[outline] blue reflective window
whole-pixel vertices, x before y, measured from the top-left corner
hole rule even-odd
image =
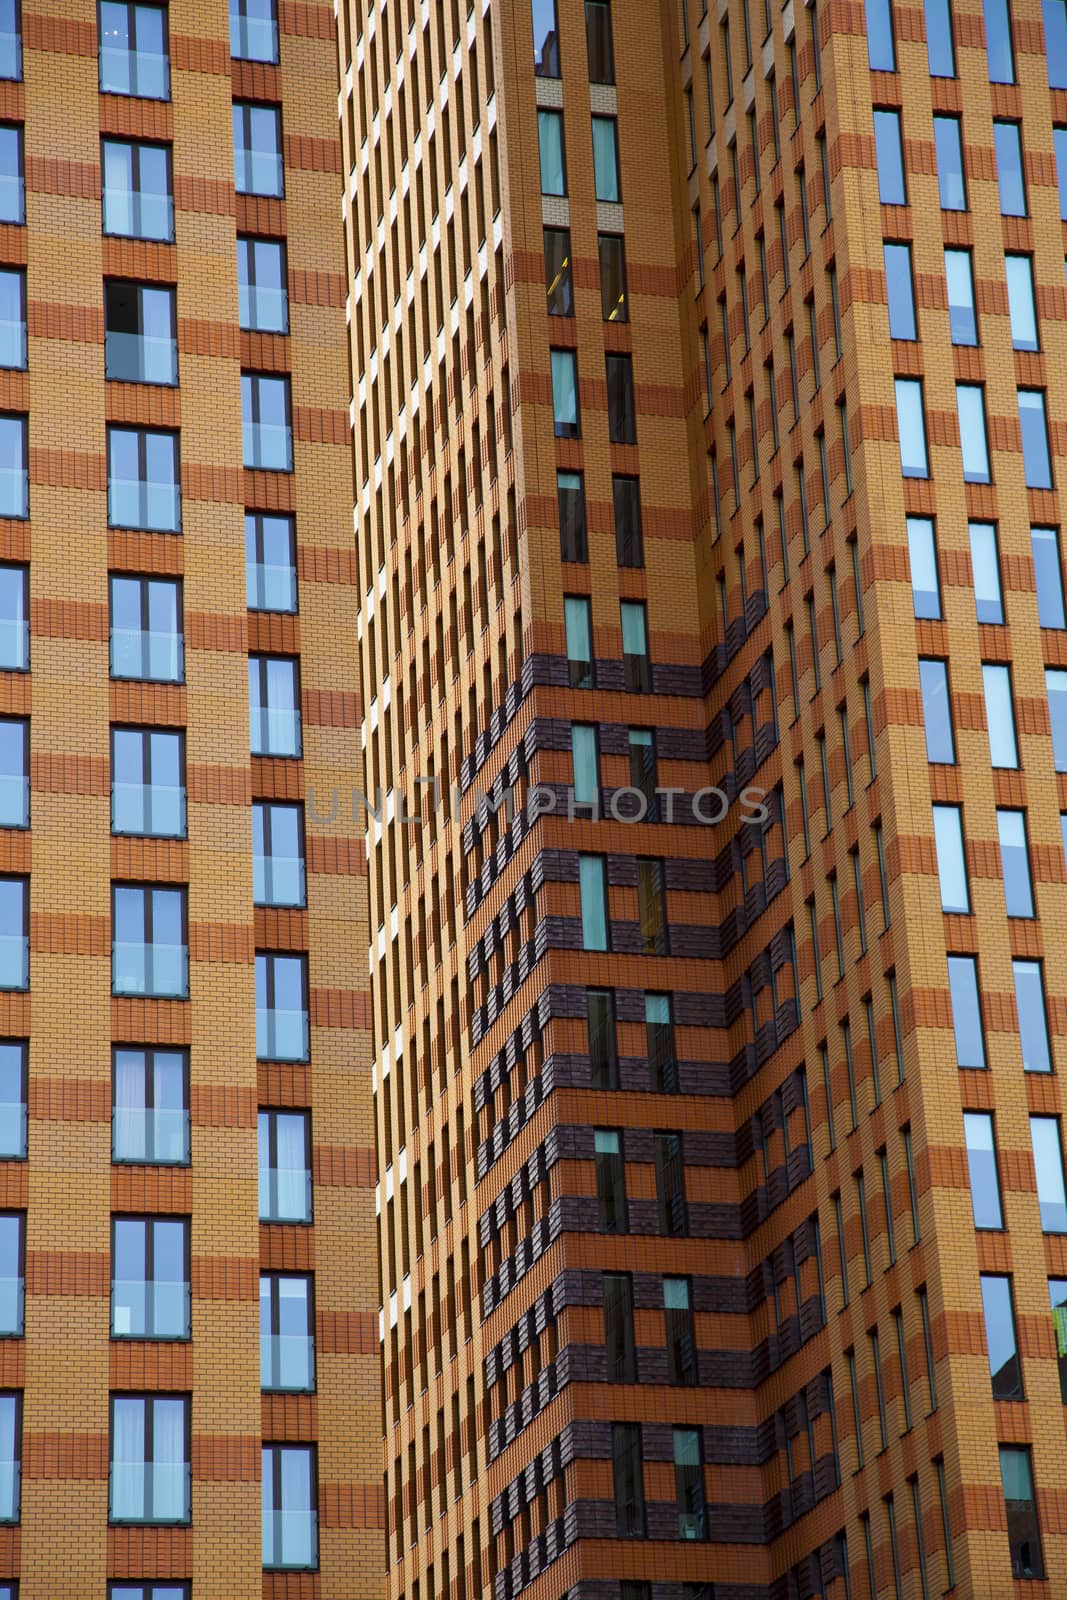
[[[593,668],[590,601],[586,596],[566,596],[564,602],[566,644],[570,686],[584,688],[593,686]]]
[[[278,30],[275,0],[229,0],[230,50],[232,58],[274,63],[278,61]]]
[[[29,723],[27,719],[0,718],[0,827],[23,828],[29,826]]]
[[[1067,773],[1067,670],[1045,668],[1045,675],[1055,771]]]
[[[1067,0],[1043,0],[1043,11],[1045,38],[1045,52],[1050,88],[1067,89]]]
[[[865,7],[869,70],[896,71],[893,30],[892,0],[865,0]]]
[[[929,518],[909,517],[906,524],[912,587],[914,615],[918,618],[940,619],[942,612],[934,524]]]
[[[1029,1121],[1037,1181],[1037,1187],[1042,1228],[1044,1232],[1061,1233],[1067,1232],[1067,1193],[1065,1189],[1062,1150],[1059,1117],[1031,1115]]]
[[[28,423],[25,417],[2,414],[0,418],[0,516],[21,519],[29,515],[28,434]]]
[[[177,730],[122,728],[112,728],[112,833],[144,836],[182,838],[186,830],[186,798],[184,768],[183,734]]]
[[[165,7],[133,3],[123,0],[101,0],[100,13],[99,83],[101,92],[165,100],[170,98],[170,84],[167,15]]]
[[[582,935],[582,946],[584,950],[604,951],[608,949],[608,931],[606,865],[605,859],[599,855],[579,855],[579,877]]]
[[[27,345],[25,271],[17,268],[0,268],[0,367],[22,369],[27,366]]]
[[[0,1160],[23,1159],[27,1152],[27,1113],[28,1047],[25,1041],[0,1040]]]
[[[894,339],[915,340],[917,335],[912,272],[911,248],[909,244],[885,242],[883,246],[887,291],[890,336]]]
[[[1045,994],[1041,962],[1028,960],[1013,960],[1013,977],[1024,1070],[1035,1072],[1051,1072],[1052,1064]]]
[[[187,1523],[190,1518],[189,1408],[188,1397],[114,1395],[111,1401],[111,1454],[109,1478],[109,1518],[112,1523]]]
[[[958,1065],[962,1068],[986,1068],[986,1062],[976,959],[972,956],[959,956],[949,955],[947,959],[954,1034]]]
[[[535,75],[556,78],[560,78],[560,56],[558,26],[555,0],[531,0]]]
[[[961,812],[958,806],[934,805],[932,809],[942,908],[946,913],[969,914],[970,905],[963,836]]]
[[[1035,574],[1039,623],[1042,628],[1061,628],[1067,627],[1058,531],[1055,527],[1032,526],[1030,531]]]
[[[1024,814],[1019,811],[997,809],[998,838],[1007,913],[1009,917],[1031,918],[1035,915]]]
[[[106,234],[172,242],[174,214],[169,147],[105,139],[103,145],[103,230]]]
[[[1022,1374],[1015,1328],[1010,1277],[998,1275],[982,1274],[980,1278],[988,1359],[993,1395],[997,1400],[1021,1400],[1023,1396]]]
[[[24,1292],[25,1218],[21,1213],[0,1213],[0,1337],[21,1337],[24,1330]]]
[[[621,198],[616,118],[595,115],[592,119],[592,136],[596,200],[606,202],[619,202]]]
[[[879,199],[884,204],[906,204],[906,197],[900,118],[900,112],[893,110],[874,110],[873,117],[879,185]]]
[[[984,15],[989,81],[995,83],[1015,83],[1015,71],[1011,29],[1010,0],[984,0]]]
[[[895,390],[902,473],[905,477],[925,478],[929,476],[924,417],[922,383],[918,380],[897,378],[895,382]]]
[[[970,522],[968,527],[975,595],[977,622],[999,624],[1004,623],[1004,616],[996,531],[994,523]]]
[[[256,1009],[256,1052],[259,1059],[290,1061],[308,1060],[310,1040],[306,957],[271,953],[257,953],[255,961]]]
[[[262,1565],[267,1570],[314,1570],[318,1565],[316,1447],[305,1445],[265,1445],[262,1449]]]
[[[956,74],[952,28],[951,0],[925,0],[925,26],[928,60],[928,69],[931,76],[953,78]]]
[[[247,604],[249,609],[294,613],[298,610],[295,535],[292,517],[248,511],[245,516]]]
[[[260,1326],[261,1388],[266,1391],[315,1391],[314,1329],[311,1280],[309,1276],[267,1272],[260,1277]]]
[[[544,195],[566,196],[566,182],[563,115],[561,111],[538,109],[538,124],[541,191]]]
[[[269,906],[303,907],[306,903],[304,830],[303,807],[298,804],[255,800],[253,804],[253,866],[254,904]]]
[[[1052,488],[1052,475],[1044,391],[1019,389],[1018,394],[1019,417],[1022,440],[1025,483],[1028,488],[1047,489]]]
[[[1054,150],[1057,170],[1061,220],[1067,221],[1067,127],[1054,127],[1053,132]]]
[[[181,1219],[116,1217],[112,1223],[111,1332],[112,1338],[161,1339],[188,1339],[190,1332],[190,1298],[187,1221]]]
[[[978,337],[971,255],[969,250],[945,248],[945,258],[951,339],[953,344],[974,345],[978,343]]]
[[[251,754],[285,757],[299,757],[302,749],[302,728],[298,664],[294,658],[251,655],[248,662]]]
[[[967,210],[967,205],[960,125],[959,118],[935,115],[933,119],[940,204],[943,210]]]
[[[113,962],[112,981],[113,993],[121,995],[188,997],[188,962],[186,890],[178,888],[133,884],[113,886]]]
[[[984,696],[992,766],[996,768],[1013,769],[1018,767],[1018,759],[1010,669],[1006,664],[984,663],[982,669]]]
[[[956,393],[963,473],[966,482],[986,483],[990,481],[990,466],[982,386],[957,383]]]
[[[284,173],[282,144],[281,111],[275,106],[245,103],[233,103],[232,114],[236,191],[240,193],[281,198],[284,193]]]
[[[955,764],[955,754],[947,666],[945,660],[922,659],[918,662],[927,758],[932,763]]]
[[[1028,255],[1007,255],[1005,261],[1013,348],[1021,350],[1035,351],[1039,348],[1038,327],[1034,292],[1032,262]]]
[[[1027,216],[1027,210],[1020,126],[1016,122],[995,121],[993,125],[1001,214],[1011,216]]]
[[[110,640],[110,672],[112,677],[164,682],[182,682],[184,674],[184,659],[181,586],[178,580],[113,575],[110,580],[111,623]]]
[[[571,727],[572,785],[574,803],[582,805],[595,805],[599,798],[599,773],[596,725],[573,723]]]
[[[290,381],[288,377],[245,372],[241,374],[243,438],[243,464],[249,468],[288,472],[293,471],[293,446],[291,412]]]
[[[181,512],[177,433],[109,426],[107,431],[108,453],[108,526],[174,532],[181,530]]]
[[[175,301],[175,291],[169,288],[126,282],[110,281],[105,284],[105,377],[114,380],[169,385],[175,385],[178,380]]]
[[[288,332],[288,309],[286,248],[284,242],[252,237],[237,237],[239,319],[241,328],[249,331]]]
[[[187,1164],[189,1160],[189,1079],[187,1055],[183,1051],[121,1048],[114,1050],[112,1070],[112,1161],[142,1164]]]
[[[550,352],[554,425],[555,437],[574,438],[580,436],[580,422],[576,354],[573,350],[555,349]]]
[[[964,1112],[963,1118],[975,1228],[1001,1230],[1003,1225],[998,1168],[994,1136],[992,1115],[984,1112]]]
[[[19,81],[23,74],[22,57],[21,14],[19,0],[0,0],[0,79]]]

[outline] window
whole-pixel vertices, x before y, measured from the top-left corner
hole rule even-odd
[[[1012,1576],[1025,1579],[1044,1579],[1045,1571],[1031,1466],[1031,1453],[1029,1447],[999,1445],[1000,1468],[1005,1501]]]
[[[676,1426],[673,1430],[676,1496],[678,1515],[678,1538],[685,1540],[703,1540],[706,1536],[706,1505],[700,1429]]]
[[[951,0],[925,0],[925,27],[929,73],[931,77],[943,77],[952,78],[956,76],[952,28]]]
[[[0,1213],[0,1337],[21,1337],[24,1331],[25,1219],[22,1213]],[[4,1519],[0,1505],[0,1520]]]
[[[1055,1117],[1030,1115],[1031,1140],[1037,1179],[1037,1188],[1042,1228],[1045,1233],[1067,1233],[1067,1196],[1065,1190],[1059,1119]]]
[[[691,1385],[699,1382],[690,1283],[687,1278],[665,1277],[663,1281],[664,1315],[667,1349],[668,1381],[676,1384]]]
[[[1004,618],[996,529],[992,523],[970,522],[968,527],[977,621],[981,623],[1003,624]]]
[[[1067,1279],[1049,1278],[1048,1285],[1057,1352],[1061,1399],[1062,1403],[1067,1404]]]
[[[960,1067],[985,1068],[986,1062],[976,959],[972,956],[949,955],[947,961],[957,1061]]]
[[[969,914],[970,907],[963,839],[961,812],[958,806],[940,805],[934,804],[933,809],[934,833],[943,912]]]
[[[657,1092],[674,1092],[678,1085],[674,1027],[670,995],[647,993],[645,997],[645,1013],[646,1045],[651,1073],[651,1088]]]
[[[591,611],[589,598],[581,596],[564,596],[564,609],[566,645],[569,674],[569,685],[573,688],[592,688],[594,683],[591,629]]]
[[[643,798],[644,809],[639,820],[659,821],[655,740],[652,729],[629,728],[627,733],[630,767],[630,787],[638,791]]]
[[[636,444],[635,400],[632,358],[629,354],[616,354],[608,353],[606,359],[609,438],[612,443],[627,444]]]
[[[158,531],[178,532],[181,526],[180,483],[178,465],[178,437],[177,433],[112,426],[107,429],[108,459],[108,526]]]
[[[923,710],[927,760],[932,763],[955,764],[955,754],[947,668],[947,663],[941,660],[919,659],[919,676]]]
[[[560,57],[555,0],[531,0],[532,11],[534,54],[534,71],[536,75],[554,78],[560,78]]]
[[[942,209],[965,211],[967,207],[965,179],[963,167],[960,121],[957,117],[934,115],[933,121],[940,204]]]
[[[1054,764],[1056,772],[1067,772],[1067,671],[1045,668],[1045,676],[1051,729]]]
[[[579,879],[582,935],[582,948],[586,950],[607,950],[609,946],[609,933],[607,907],[606,862],[602,856],[582,854],[579,858]]]
[[[316,1447],[307,1445],[266,1445],[262,1446],[262,1564],[265,1569],[314,1570],[318,1564]]]
[[[624,673],[624,688],[636,692],[650,692],[652,688],[651,665],[648,654],[646,608],[644,602],[628,601],[623,600],[620,604]]]
[[[243,437],[243,460],[246,467],[290,472],[293,468],[293,448],[291,416],[290,383],[288,377],[249,373],[241,373]]]
[[[613,1383],[631,1383],[637,1381],[637,1372],[634,1342],[633,1297],[632,1276],[628,1273],[603,1273],[603,1298],[606,1356],[606,1381]]]
[[[27,1147],[27,1109],[28,1051],[25,1042],[5,1040],[0,1042],[0,1160],[24,1159]]]
[[[639,480],[634,477],[612,475],[613,503],[616,540],[616,560],[620,567],[641,568],[644,564],[643,535],[639,486]]]
[[[249,609],[293,613],[298,610],[295,535],[293,520],[289,517],[256,512],[245,512],[247,605]]]
[[[273,953],[257,953],[255,959],[256,1011],[256,1051],[258,1059],[296,1061],[307,1061],[309,1052],[309,1024],[306,959],[302,956]]]
[[[599,770],[596,725],[571,723],[572,780],[572,794],[575,805],[595,806],[599,803]]]
[[[616,1535],[621,1538],[645,1538],[646,1520],[643,1478],[641,1429],[637,1423],[613,1423],[612,1428],[612,1457],[616,1522]]]
[[[1035,305],[1032,263],[1030,257],[1025,255],[1006,255],[1005,262],[1013,347],[1018,350],[1035,351],[1039,348],[1038,327]]]
[[[112,786],[111,791],[111,829],[113,833],[155,837],[184,838],[186,833],[186,793],[184,771],[184,735],[179,731],[114,727],[111,731]]]
[[[1035,1072],[1050,1072],[1052,1068],[1047,1011],[1041,965],[1039,961],[1013,960],[1012,964],[1017,1014],[1018,1018],[1024,1070]],[[1008,814],[1021,817],[1021,812]]]
[[[586,990],[587,1008],[587,1026],[592,1088],[613,1089],[618,1088],[618,1062],[614,1006],[614,998],[611,990]]]
[[[892,0],[866,0],[865,11],[869,68],[873,71],[896,71],[893,31]]]
[[[190,1332],[189,1232],[187,1221],[170,1218],[114,1218],[112,1222],[111,1338],[162,1339],[188,1339]]]
[[[286,757],[299,757],[302,746],[302,734],[297,661],[293,658],[252,655],[248,660],[251,750],[253,754]]]
[[[259,1219],[263,1222],[310,1223],[312,1216],[312,1191],[310,1121],[307,1112],[265,1111],[258,1112],[258,1163]]]
[[[598,247],[603,321],[624,323],[629,321],[626,279],[624,239],[619,235],[600,233],[598,237]]]
[[[607,0],[585,0],[585,15],[589,79],[593,84],[613,84],[615,80],[612,40],[611,9]]]
[[[111,1399],[111,1447],[109,1501],[109,1518],[112,1523],[187,1523],[190,1518],[189,1408],[188,1397],[114,1395]]]
[[[23,224],[25,219],[23,148],[23,131],[21,126],[0,125],[0,222]]]
[[[963,1119],[975,1229],[1003,1229],[998,1168],[992,1117],[989,1113],[964,1111]]]
[[[990,743],[991,763],[994,768],[1017,768],[1019,764],[1016,739],[1010,669],[1007,665],[983,663],[982,670],[986,717]]]
[[[25,671],[29,664],[28,570],[25,566],[0,564],[0,669]]]
[[[113,886],[112,899],[113,940],[112,959],[112,988],[114,994],[188,998],[188,956],[186,890],[179,888],[131,884]]]
[[[239,320],[242,330],[272,332],[285,334],[289,332],[286,250],[285,242],[260,238],[237,237]]]
[[[17,1393],[0,1393],[0,1523],[15,1523],[19,1521],[20,1511],[21,1433],[22,1428],[21,1395]]]
[[[27,362],[26,291],[26,277],[24,269],[0,268],[0,368],[25,369]],[[0,50],[4,36],[0,33]]]
[[[302,907],[306,904],[304,829],[303,806],[296,804],[254,800],[252,809],[253,831],[253,869],[254,905]]]
[[[902,474],[906,477],[927,478],[928,470],[922,383],[918,380],[897,378],[895,382],[896,403]]]
[[[1052,478],[1046,415],[1045,395],[1043,391],[1019,389],[1017,393],[1020,426],[1022,438],[1024,473],[1027,488],[1052,489]]]
[[[101,0],[99,17],[100,39],[99,62],[99,82],[101,92],[164,100],[170,99],[169,61],[167,29],[167,13],[164,7],[131,3],[120,0]]]
[[[945,248],[945,260],[951,342],[958,345],[977,345],[978,336],[971,254],[969,250]]]
[[[29,823],[29,721],[24,719],[0,718],[0,827],[25,828]]]
[[[560,527],[561,561],[588,562],[588,553],[583,473],[557,470],[557,496]]]
[[[639,934],[641,953],[648,955],[668,955],[668,934],[666,917],[664,864],[661,860],[643,857],[636,859]]]
[[[906,523],[912,586],[914,615],[918,618],[941,619],[941,601],[936,546],[933,521],[927,518],[909,517]]]
[[[653,1144],[659,1233],[670,1236],[684,1236],[688,1234],[688,1220],[685,1193],[681,1134],[676,1132],[655,1132],[653,1136]]]
[[[577,357],[573,350],[553,349],[550,353],[554,423],[555,437],[578,438],[581,433],[578,398]]]
[[[112,677],[164,682],[182,682],[184,665],[181,586],[178,581],[113,575],[110,579],[110,672]]]
[[[1032,526],[1030,532],[1036,584],[1038,614],[1040,627],[1064,629],[1066,623],[1058,530],[1053,527]]]
[[[623,1233],[627,1231],[627,1217],[624,1168],[620,1135],[617,1131],[598,1129],[594,1131],[594,1160],[600,1231],[611,1233]]]
[[[1010,5],[1009,0],[984,0],[984,19],[989,82],[1011,84],[1015,82],[1014,60],[1012,43]]]
[[[1020,125],[1014,122],[994,121],[993,127],[1001,213],[1008,216],[1027,216],[1027,209],[1023,169]]]
[[[273,1272],[260,1275],[260,1336],[261,1386],[263,1390],[311,1392],[315,1389],[314,1323],[312,1301],[312,1282],[309,1276]]]
[[[281,198],[284,193],[284,182],[280,109],[274,106],[235,102],[232,111],[235,175],[235,186],[237,193]]]
[[[566,182],[563,120],[562,111],[539,109],[537,114],[539,139],[541,191],[543,195],[566,196]]]
[[[174,290],[141,284],[110,281],[105,283],[105,376],[113,380],[170,385],[177,384],[177,352]]]
[[[892,243],[887,241],[882,244],[887,288],[890,337],[894,339],[915,340],[917,335],[910,245],[905,243]]]
[[[173,241],[173,202],[170,149],[164,146],[105,139],[102,146],[103,160],[103,230],[106,234],[160,241]]]
[[[230,0],[229,12],[230,28],[230,52],[232,58],[274,63],[278,61],[278,31],[274,0]]]
[[[189,1088],[188,1059],[184,1052],[164,1049],[117,1047],[112,1056],[112,1161],[117,1163],[158,1164],[186,1164],[189,1160]]]
[[[25,990],[29,983],[29,959],[28,940],[29,926],[28,903],[28,879],[3,876],[0,880],[0,977],[0,990]]]
[[[1053,127],[1054,156],[1057,170],[1061,219],[1067,221],[1067,127]]]
[[[1067,6],[1063,0],[1044,0],[1043,9],[1046,59],[1050,88],[1067,89]]]
[[[28,517],[28,461],[27,418],[8,414],[0,414],[0,516],[22,519]]]
[[[0,80],[19,81],[22,77],[22,57],[21,24],[19,0],[0,0]],[[5,1598],[0,1593],[0,1600],[13,1600],[13,1595]]]
[[[860,1470],[864,1464],[864,1447],[863,1432],[856,1367],[855,1352],[850,1349],[846,1353],[852,1403],[856,1460],[856,1471]],[[876,1591],[872,1586],[871,1593],[876,1595]]]
[[[111,1582],[108,1587],[108,1600],[189,1600],[189,1585],[182,1582],[175,1583],[170,1581],[161,1583],[141,1583]],[[5,1595],[3,1586],[0,1586],[0,1600],[16,1600],[14,1589],[9,1596]]]
[[[956,394],[963,473],[965,482],[986,483],[990,482],[990,472],[983,389],[979,385],[956,383]]]
[[[1000,1400],[1021,1400],[1023,1396],[1022,1374],[1016,1335],[1010,1277],[998,1275],[980,1274],[980,1281],[988,1358],[994,1398]]]
[[[621,200],[618,152],[617,126],[615,117],[592,116],[592,134],[595,194],[598,201],[616,203]]]
[[[902,205],[906,203],[906,196],[900,121],[900,112],[893,110],[883,110],[875,109],[873,115],[880,201],[884,204]]]
[[[570,234],[569,229],[544,227],[543,231],[547,311],[549,315],[572,316],[574,312]]]

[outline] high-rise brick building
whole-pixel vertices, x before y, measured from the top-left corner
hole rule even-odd
[[[358,682],[334,20],[323,4],[173,4],[4,1],[0,19],[0,1107],[0,1596],[22,1600],[245,1600],[374,1596],[382,1585],[369,997],[364,945],[350,936],[363,917],[362,843],[345,820],[304,826],[313,791],[358,774]]]
[[[1067,976],[1058,942],[1067,918],[1067,654],[1060,542],[1067,457],[1067,30],[1063,0],[719,1],[640,6],[621,0],[342,4],[341,110],[354,394],[355,528],[367,789],[386,792],[367,839],[379,1159],[389,1586],[403,1600],[835,1600],[1067,1594],[1067,1310],[1067,1231],[1059,1083],[1067,1062]]]

